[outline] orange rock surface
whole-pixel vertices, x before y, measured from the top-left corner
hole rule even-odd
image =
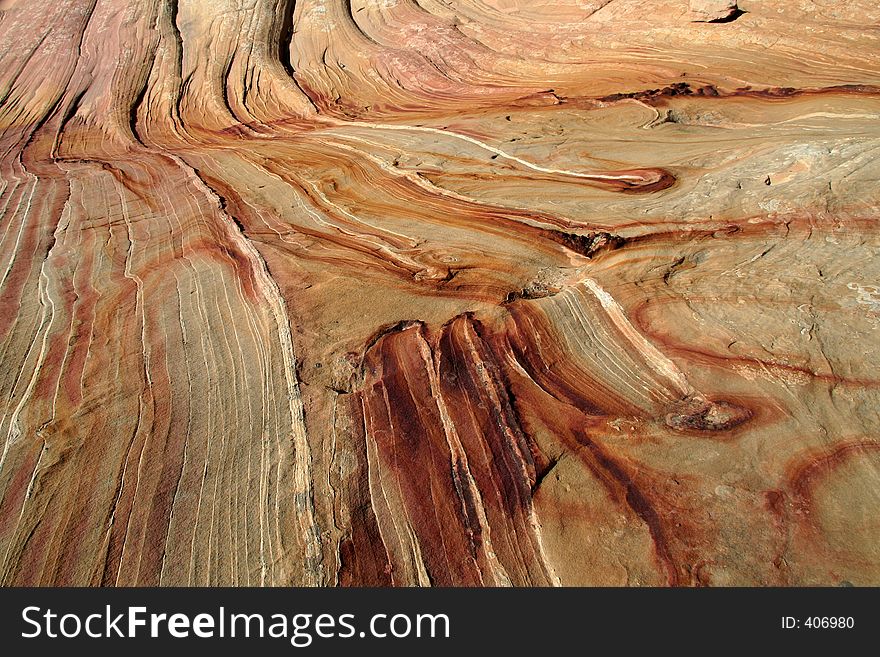
[[[735,3],[621,0],[2,0],[0,15],[0,584],[17,585],[880,585],[880,236],[877,223],[880,194],[880,7],[865,0],[767,0]]]

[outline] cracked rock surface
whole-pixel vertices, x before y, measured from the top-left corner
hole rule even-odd
[[[880,64],[874,32],[880,13],[875,1],[781,0],[742,3],[620,0],[57,0],[2,0],[0,18],[0,584],[14,585],[880,585],[880,186]]]

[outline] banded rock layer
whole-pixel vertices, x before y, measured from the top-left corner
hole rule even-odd
[[[676,0],[213,0],[4,0],[0,9],[0,582],[9,585],[754,585],[880,584],[880,479],[878,153],[880,108],[879,9],[870,1],[756,0],[737,5]]]

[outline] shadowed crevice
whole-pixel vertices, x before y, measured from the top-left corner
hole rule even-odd
[[[741,9],[736,8],[727,16],[719,18],[706,21],[704,22],[718,24],[730,23],[736,20],[747,12]]]

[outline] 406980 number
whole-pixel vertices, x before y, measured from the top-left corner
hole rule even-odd
[[[824,629],[832,628],[843,628],[850,629],[854,627],[854,617],[807,617],[804,622],[804,627]]]
[[[817,629],[850,629],[854,627],[854,617],[820,617],[807,617],[803,622],[803,627]]]
[[[854,617],[823,617],[817,616],[802,618],[798,618],[790,616],[784,616],[782,619],[782,627],[785,629],[800,629],[804,628],[815,629],[850,629],[854,628],[855,622]]]

